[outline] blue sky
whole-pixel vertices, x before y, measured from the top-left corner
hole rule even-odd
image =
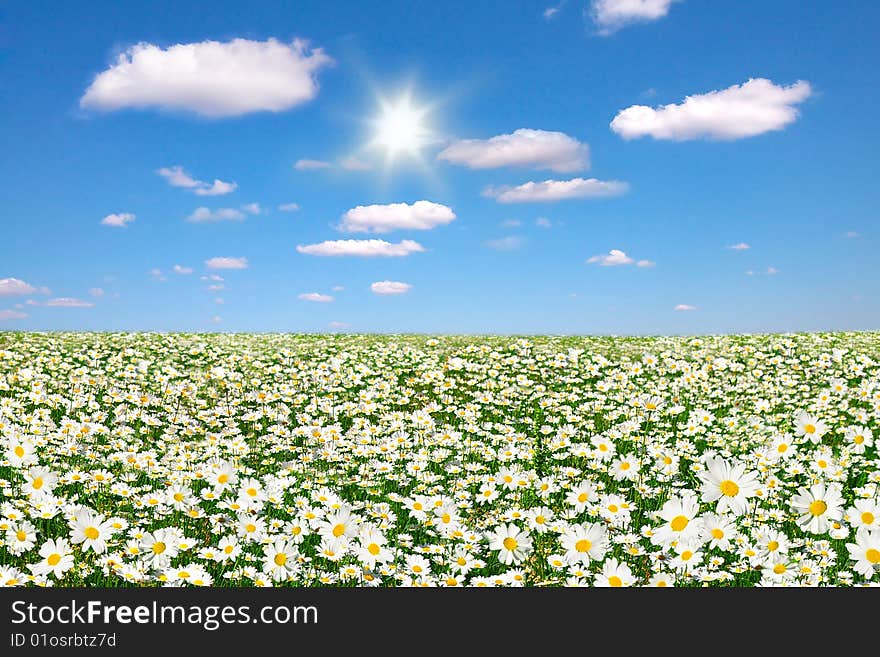
[[[390,1],[382,3],[317,2],[299,3],[183,2],[115,3],[12,2],[0,10],[0,330],[323,331],[455,333],[684,334],[879,328],[876,167],[880,4],[869,2],[683,0],[439,3]],[[412,251],[406,255],[355,255],[378,250]]]

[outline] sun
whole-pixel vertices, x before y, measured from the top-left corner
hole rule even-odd
[[[402,154],[413,156],[418,156],[419,150],[428,143],[431,132],[425,123],[425,117],[428,111],[426,107],[415,107],[409,94],[405,94],[395,101],[391,102],[384,100],[380,101],[381,113],[374,121],[376,131],[372,144],[377,147],[384,149],[388,160],[392,160]]]

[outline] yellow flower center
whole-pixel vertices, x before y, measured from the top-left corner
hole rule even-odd
[[[826,512],[827,508],[827,504],[821,500],[816,500],[809,505],[809,512],[814,516],[819,516]]]
[[[875,520],[874,514],[870,512],[865,512],[861,514],[861,521],[865,524],[873,524]],[[24,539],[19,539],[22,540]]]
[[[367,551],[374,556],[379,554],[380,552],[380,547],[378,544],[374,543],[370,543],[367,547]]]
[[[786,566],[783,564],[776,564],[773,568],[773,572],[776,574],[782,574],[786,572],[787,570]]]
[[[14,447],[14,452],[16,456],[20,458],[24,456],[25,452],[24,448],[20,445],[16,445],[15,449]]]
[[[619,509],[617,505],[613,504],[612,504],[608,506],[608,510],[613,513],[617,513]]]
[[[84,529],[84,534],[88,539],[93,540],[97,539],[100,534],[97,528],[91,526]]]
[[[689,523],[689,519],[683,515],[678,515],[671,520],[670,525],[673,531],[680,532],[686,528]]]
[[[53,566],[57,565],[61,559],[61,555],[57,553],[52,553],[47,559],[48,565]]]
[[[711,530],[711,534],[714,539],[721,539],[724,537],[724,533],[721,529],[717,528],[715,528]]]
[[[859,434],[855,436],[854,437],[854,442],[858,445],[860,445],[864,443],[865,439],[863,435]]]
[[[589,497],[587,493],[581,493],[577,498],[577,499],[579,503],[583,503],[587,501]]]
[[[783,453],[787,451],[788,447],[789,446],[785,443],[781,443],[777,448],[778,453]]]
[[[767,546],[768,550],[771,551],[775,551],[779,549],[779,544],[778,542],[774,540],[775,541],[770,541]]]
[[[27,536],[25,531],[19,529],[16,533],[16,537],[18,541],[23,542],[25,541]]]
[[[880,550],[872,548],[867,550],[865,554],[866,558],[870,563],[875,564],[880,563]]]
[[[545,524],[546,520],[546,519],[543,515],[539,515],[535,517],[535,523],[538,524]]]
[[[630,469],[631,466],[629,462],[622,462],[620,465],[621,470],[627,471],[626,470]]]
[[[581,539],[576,542],[575,547],[576,551],[582,553],[586,553],[591,549],[592,545],[591,541],[587,539]]]
[[[32,481],[32,486],[35,490],[39,490],[44,485],[44,481],[42,477],[37,477]]]
[[[274,563],[278,566],[284,566],[286,563],[288,558],[285,553],[277,553],[274,558]]]
[[[667,584],[665,580],[661,580],[657,583],[657,587],[667,587]]]
[[[249,496],[254,497],[257,495],[257,491],[254,487],[247,489],[247,491],[246,491]]]
[[[232,553],[234,549],[234,545],[228,545],[224,547],[224,553],[226,554],[230,554]]]
[[[248,533],[252,533],[256,531],[256,525],[252,523],[250,523],[245,526],[245,528]]]
[[[340,523],[334,526],[332,530],[332,535],[335,537],[339,537],[343,535],[345,531],[345,525]]]
[[[689,550],[684,550],[681,555],[681,559],[684,561],[689,561],[693,556],[693,552]]]
[[[731,497],[735,497],[739,493],[740,489],[737,483],[731,480],[726,480],[721,482],[720,489],[723,495]]]
[[[512,551],[516,548],[518,544],[515,538],[508,537],[504,539],[503,544],[506,549]]]
[[[219,484],[224,484],[228,482],[230,478],[228,474],[224,473],[219,475],[217,480]]]
[[[184,498],[184,494],[180,492],[178,492],[173,495],[173,499],[177,502],[181,502]]]
[[[158,541],[153,544],[152,548],[152,552],[156,555],[160,555],[166,551],[167,547],[165,543],[161,541]]]
[[[805,424],[804,429],[805,433],[811,434],[815,433],[816,429],[816,427],[812,424]]]
[[[612,576],[608,578],[609,585],[612,587],[622,587],[623,583],[620,577],[616,576]]]

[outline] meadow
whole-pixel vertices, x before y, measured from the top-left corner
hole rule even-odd
[[[60,333],[0,333],[0,586],[714,586],[859,586],[880,584],[880,466],[875,439],[880,411],[880,333],[840,333],[683,337],[553,337]]]

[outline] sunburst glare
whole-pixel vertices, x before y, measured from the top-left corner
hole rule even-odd
[[[418,158],[420,149],[431,141],[432,133],[424,121],[429,111],[429,106],[414,106],[410,93],[406,93],[394,101],[380,100],[380,115],[372,122],[375,128],[375,135],[371,146],[385,150],[387,163],[393,162],[400,154]]]

